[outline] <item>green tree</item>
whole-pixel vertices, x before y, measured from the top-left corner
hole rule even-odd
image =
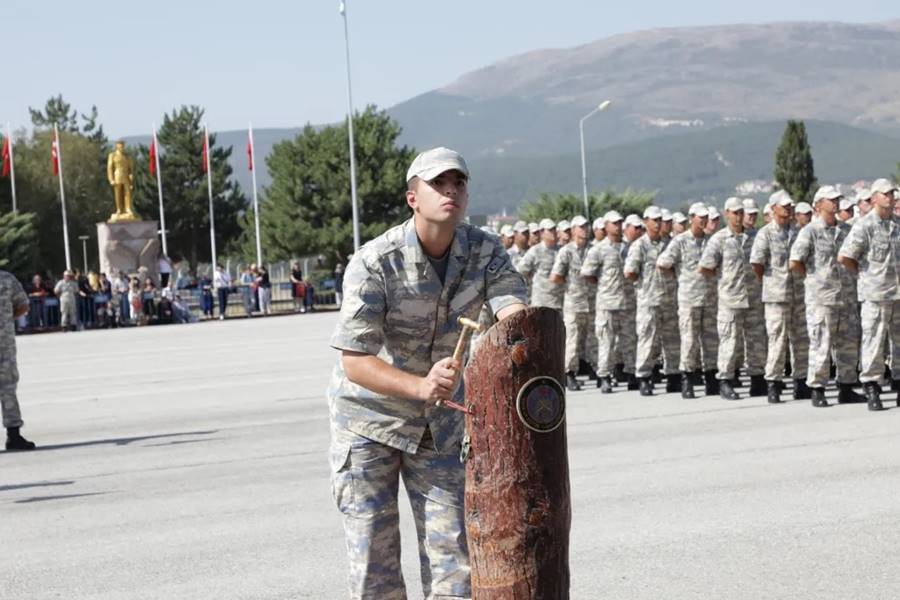
[[[197,106],[183,106],[165,115],[157,136],[160,147],[160,163],[169,253],[175,259],[187,259],[195,268],[199,261],[208,262],[212,259],[209,239],[209,211],[207,177],[202,168],[203,129],[201,123],[205,111]],[[240,233],[239,218],[246,208],[245,197],[238,183],[230,179],[232,169],[228,162],[233,148],[216,147],[216,135],[210,134],[210,150],[217,253],[223,256],[234,250]],[[135,158],[135,205],[139,215],[145,219],[160,219],[156,177],[149,174],[149,147],[140,145]]]
[[[582,197],[572,194],[549,194],[543,193],[537,200],[525,202],[519,212],[519,218],[529,222],[538,222],[543,218],[549,218],[558,221],[564,219],[570,220],[575,215],[584,214],[584,203]],[[624,216],[630,213],[640,213],[653,202],[655,194],[651,192],[635,191],[629,188],[621,192],[607,190],[599,195],[590,195],[588,199],[591,215],[600,216],[611,210],[616,210]]]
[[[777,183],[790,194],[795,201],[811,201],[817,183],[814,171],[814,166],[811,151],[803,121],[789,120],[776,153],[774,176]]]
[[[0,268],[13,273],[22,281],[26,281],[36,267],[35,259],[36,257],[37,233],[34,223],[34,214],[8,211],[0,214]]]
[[[39,110],[29,107],[32,124],[37,128],[52,129],[55,124],[60,131],[67,131],[71,133],[80,133],[105,148],[109,144],[99,120],[98,109],[94,104],[91,108],[90,114],[80,113],[82,124],[78,123],[79,113],[59,95],[48,99],[43,110]]]
[[[282,260],[309,254],[324,254],[330,262],[346,259],[353,249],[352,215],[347,130],[346,123],[317,129],[309,125],[294,139],[276,144],[266,160],[272,181],[260,197],[260,211],[262,244],[265,260]],[[404,220],[410,214],[404,199],[406,169],[415,155],[415,150],[396,144],[402,128],[384,112],[370,106],[354,117],[354,125],[361,242],[365,242]],[[250,261],[255,255],[253,215],[251,210],[244,215],[242,240],[243,256]]]

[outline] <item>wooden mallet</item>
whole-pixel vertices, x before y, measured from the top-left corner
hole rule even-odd
[[[453,358],[457,363],[461,363],[463,357],[470,338],[473,332],[483,332],[483,327],[478,323],[465,317],[459,317],[458,322],[462,327],[459,339],[454,352]],[[450,401],[437,400],[436,406],[446,406],[453,409],[467,414],[471,414],[469,410],[460,404]]]

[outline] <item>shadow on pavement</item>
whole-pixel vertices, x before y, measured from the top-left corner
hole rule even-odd
[[[90,493],[85,493],[61,495],[39,496],[14,501],[19,504],[39,502],[55,500],[68,499],[90,496],[105,495],[111,492],[94,492]]]
[[[4,492],[25,489],[43,487],[48,487],[70,485],[75,484],[74,480],[66,480],[64,481],[50,481],[30,483],[9,485],[0,485],[0,492]]]
[[[205,430],[203,431],[197,431],[174,433],[118,438],[113,438],[61,444],[38,446],[33,450],[26,453],[14,453],[8,452],[4,453],[0,453],[0,457],[6,454],[29,454],[33,452],[57,450],[84,447],[104,445],[126,446],[138,442],[186,436],[203,435],[211,435],[219,432],[216,430]]]

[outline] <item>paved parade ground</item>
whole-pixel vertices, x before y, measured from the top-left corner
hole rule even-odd
[[[20,399],[26,424],[23,433],[41,446],[32,453],[0,453],[0,599],[30,600],[49,598],[168,599],[343,598],[346,567],[340,518],[331,501],[327,457],[328,427],[324,391],[336,353],[326,346],[337,316],[334,312],[286,317],[19,337]],[[900,409],[870,414],[864,404],[814,409],[805,401],[770,407],[762,397],[730,403],[713,397],[684,400],[673,394],[642,398],[633,392],[602,396],[594,389],[570,394],[568,424],[573,512],[571,543],[572,597],[577,599],[736,598],[895,598],[900,582],[895,556],[900,543]],[[417,561],[408,507],[404,504],[404,570],[408,582],[417,582]],[[411,598],[422,598],[419,586],[413,583]]]

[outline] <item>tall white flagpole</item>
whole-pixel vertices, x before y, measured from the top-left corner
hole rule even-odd
[[[63,181],[63,164],[61,148],[58,132],[58,127],[54,123],[54,143],[56,154],[56,160],[59,184],[60,192],[65,253],[66,269],[71,271],[71,258],[70,253],[66,211],[66,206]]]
[[[155,168],[158,187],[160,224],[162,235],[162,247],[163,255],[168,258],[167,243],[167,233],[166,229],[163,199],[163,193],[161,181],[161,174],[159,156],[160,150],[156,134],[155,124],[153,124],[153,139]]]
[[[10,176],[12,200],[12,211],[17,212],[17,203],[15,181],[14,149],[14,140],[12,131],[9,123],[7,123],[7,137],[9,145]]]
[[[256,248],[257,264],[262,266],[261,238],[260,235],[260,222],[259,207],[257,193],[257,184],[256,173],[257,163],[255,157],[255,148],[253,140],[253,136],[252,123],[248,123],[250,159],[253,191],[253,199],[255,223]]]
[[[353,109],[350,62],[350,52],[348,26],[347,19],[346,0],[340,0],[339,11],[344,20],[347,78],[348,100],[348,129],[350,164],[352,222],[354,245],[354,252],[359,251],[360,241],[357,189],[353,123]]]
[[[204,142],[206,150],[206,167],[208,183],[209,207],[210,234],[211,246],[212,271],[214,275],[217,264],[217,259],[215,235],[214,212],[212,182],[211,178],[212,174],[211,169],[211,150],[209,142],[208,126],[204,125]]]

